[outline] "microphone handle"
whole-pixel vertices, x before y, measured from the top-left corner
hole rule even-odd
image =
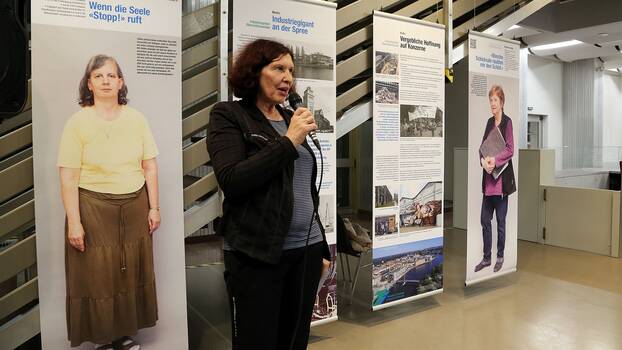
[[[322,150],[321,149],[320,143],[317,137],[316,131],[312,130],[314,131],[310,131],[308,134],[312,140],[314,144],[317,148],[318,150]]]
[[[312,140],[314,144],[317,148],[319,150],[321,150],[321,146],[319,141],[317,137],[316,131],[310,131],[308,134]],[[293,105],[295,106],[291,106],[295,109],[294,110],[299,108],[301,107],[305,107],[301,104],[303,103],[297,103]]]

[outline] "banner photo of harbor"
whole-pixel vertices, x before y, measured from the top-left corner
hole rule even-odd
[[[402,301],[407,298],[420,297],[432,292],[441,291],[443,287],[443,236],[431,239],[385,247],[374,250],[372,279],[373,297],[373,308],[383,307],[396,301]]]

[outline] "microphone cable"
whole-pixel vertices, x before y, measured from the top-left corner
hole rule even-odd
[[[320,154],[320,161],[321,167],[319,184],[317,188],[318,198],[318,208],[315,208],[310,222],[305,244],[304,250],[303,261],[303,268],[301,281],[300,288],[301,295],[299,304],[298,309],[298,315],[292,336],[289,348],[290,350],[294,350],[294,345],[296,338],[296,336],[300,326],[300,321],[303,313],[305,285],[307,268],[308,252],[308,245],[310,237],[310,233],[312,228],[314,219],[317,217],[319,222],[319,215],[318,211],[319,207],[319,192],[320,194],[323,179],[323,175],[324,165],[322,149],[320,146],[319,141],[314,143]],[[320,224],[318,221],[318,225]]]

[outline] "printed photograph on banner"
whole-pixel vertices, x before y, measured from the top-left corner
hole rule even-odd
[[[337,289],[336,275],[337,277],[336,250],[336,245],[329,246],[332,259],[330,268],[320,281],[313,312],[312,315],[312,322],[318,321],[335,317],[337,316],[337,297],[336,293]]]
[[[385,104],[399,104],[399,82],[380,81],[376,81],[375,90],[375,102]]]
[[[237,38],[238,44],[242,47],[258,39],[262,39],[273,40],[282,43],[292,51],[295,68],[295,75],[297,79],[303,79],[329,81],[333,81],[334,69],[334,60],[331,55],[331,47],[319,45],[307,42],[292,41],[281,37],[274,37],[245,33],[241,33]]]
[[[395,207],[399,204],[398,189],[399,184],[392,183],[387,183],[387,184],[375,186],[375,208]]]
[[[316,131],[318,134],[331,133],[335,132],[334,120],[335,116],[334,104],[336,91],[334,84],[320,84],[314,81],[302,80],[297,77],[296,84],[296,92],[300,95],[303,100],[303,106],[310,110],[315,120],[318,127]],[[296,72],[299,70],[296,65]],[[290,106],[287,102],[285,106]]]
[[[469,182],[469,223],[469,244],[467,274],[473,279],[480,279],[515,267],[517,238],[517,183],[518,153],[516,139],[518,132],[518,79],[509,77],[476,73],[471,73],[469,135],[469,148],[472,153],[468,156],[474,161],[469,166],[469,178],[476,180]]]
[[[295,76],[300,79],[326,80],[333,81],[334,62],[332,54],[334,49],[327,45],[323,46],[316,43],[291,41],[280,39],[280,41],[291,50],[294,55],[293,59],[295,67]]]
[[[400,137],[443,137],[443,111],[440,107],[429,105],[408,105],[402,104],[400,107]]]
[[[398,220],[396,214],[392,214],[388,215],[379,215],[374,218],[374,233],[376,237],[381,236],[385,237],[391,235],[397,235],[398,231]]]
[[[320,194],[320,198],[318,210],[318,214],[326,233],[330,233],[334,232],[336,223],[335,218],[335,203],[333,194],[325,194],[327,195]]]
[[[379,305],[433,291],[443,287],[443,237],[401,244],[375,249],[372,266],[373,307]]]
[[[376,51],[375,56],[375,71],[377,74],[392,75],[399,75],[399,68],[398,64],[399,60],[399,55],[396,53],[392,53],[380,51]]]
[[[36,36],[33,46],[33,72],[38,77],[33,87],[33,132],[35,173],[48,175],[36,177],[36,205],[46,210],[37,210],[36,222],[45,222],[45,227],[38,234],[40,288],[47,292],[41,298],[41,321],[45,348],[93,348],[93,343],[111,342],[124,335],[134,337],[133,341],[154,349],[173,348],[186,343],[185,308],[178,309],[186,301],[184,273],[182,172],[178,166],[182,160],[180,148],[181,123],[169,117],[181,111],[180,87],[180,39],[144,34],[42,25],[33,25]],[[58,38],[80,44],[58,49]],[[162,50],[158,53],[152,51],[155,46]],[[64,277],[50,280],[48,276]]]
[[[442,202],[443,198],[442,191],[442,181],[429,182],[425,181],[422,182],[412,182],[402,183],[400,187],[400,198],[399,202],[400,212],[400,233],[405,233],[424,230],[443,226],[443,217]]]

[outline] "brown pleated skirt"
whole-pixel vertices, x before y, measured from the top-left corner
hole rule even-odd
[[[79,189],[79,202],[81,221],[85,231],[85,251],[81,252],[70,246],[66,238],[66,311],[68,335],[72,347],[77,346],[86,341],[105,344],[124,336],[135,335],[139,329],[154,326],[158,318],[155,278],[153,264],[152,240],[149,233],[148,216],[149,205],[146,188],[144,187],[135,192],[126,194],[108,194]]]

